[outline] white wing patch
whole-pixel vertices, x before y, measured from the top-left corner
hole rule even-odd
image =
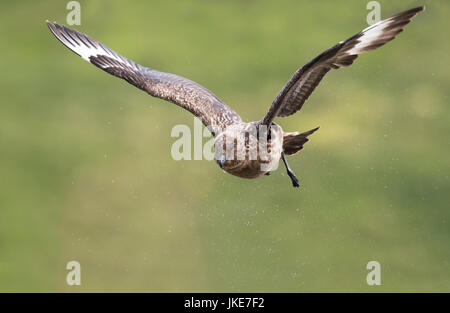
[[[88,62],[92,63],[90,57],[106,56],[115,60],[125,67],[131,67],[135,69],[138,69],[135,63],[123,57],[94,39],[86,35],[58,24],[47,21],[47,25],[58,40],[68,48]],[[110,64],[106,63],[101,66],[104,69],[113,66]],[[117,67],[118,63],[113,65]]]
[[[395,20],[386,19],[388,20],[383,20],[377,23],[370,26],[362,31],[362,36],[358,40],[359,42],[351,49],[347,51],[350,54],[359,54],[364,53],[366,48],[383,39],[387,41],[394,38],[387,38],[395,36],[398,32],[394,34],[389,31],[389,26],[395,23]]]
[[[403,31],[404,26],[408,24],[414,16],[416,16],[419,12],[424,10],[424,7],[418,7],[413,9],[403,12],[374,24],[368,27],[356,35],[354,39],[350,38],[340,43],[348,42],[345,45],[345,53],[351,55],[358,55],[375,49],[394,39],[396,35]]]

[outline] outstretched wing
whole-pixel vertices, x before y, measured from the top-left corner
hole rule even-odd
[[[325,51],[298,70],[294,74],[275,99],[269,110],[262,120],[262,124],[269,125],[275,117],[284,117],[289,116],[300,110],[303,104],[308,98],[325,75],[329,70],[351,65],[358,55],[375,49],[394,39],[396,35],[402,31],[404,26],[410,22],[412,18],[425,8],[423,7],[418,7],[401,13],[381,21],[368,27],[359,33],[339,43],[333,47]]]
[[[224,127],[241,121],[239,115],[225,104],[210,91],[198,84],[188,79],[173,74],[160,72],[155,70],[144,67],[118,54],[101,43],[86,35],[57,24],[58,23],[51,23],[47,21],[47,25],[55,36],[60,41],[67,47],[87,61],[93,64],[103,70],[113,75],[124,79],[131,84],[143,90],[151,95],[174,103],[189,111],[201,119],[206,126]]]

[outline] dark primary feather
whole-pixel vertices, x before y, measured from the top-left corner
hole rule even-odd
[[[298,70],[294,74],[277,96],[267,113],[261,121],[262,124],[269,125],[275,117],[284,117],[289,116],[300,110],[303,104],[308,98],[329,70],[351,65],[358,55],[375,49],[394,39],[396,35],[402,31],[404,26],[410,22],[412,18],[425,8],[423,7],[418,7],[413,9],[403,12],[381,21],[368,27],[359,33],[325,51]]]
[[[118,54],[104,45],[88,36],[55,23],[51,23],[47,21],[47,25],[55,36],[68,48],[89,62],[101,69],[115,76],[123,79],[153,96],[169,101],[182,107],[201,119],[204,124],[214,126],[225,127],[231,124],[241,122],[239,115],[208,90],[200,85],[188,79],[173,74],[161,72],[144,67]]]

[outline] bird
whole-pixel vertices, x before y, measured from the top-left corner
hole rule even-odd
[[[309,136],[317,131],[319,127],[303,132],[284,132],[280,126],[274,122],[275,118],[288,117],[299,111],[326,74],[333,69],[350,66],[359,55],[377,49],[395,38],[416,15],[425,9],[423,5],[400,13],[371,25],[356,34],[326,50],[296,71],[275,98],[265,115],[258,121],[244,122],[238,114],[210,91],[196,82],[174,74],[162,72],[143,66],[128,59],[87,35],[57,23],[46,22],[53,35],[65,46],[90,63],[106,72],[122,79],[153,96],[173,103],[189,111],[202,121],[214,136],[214,159],[222,170],[234,176],[251,179],[270,174],[271,170],[282,160],[294,187],[300,187],[298,179],[286,160],[286,156],[298,153],[309,140]]]

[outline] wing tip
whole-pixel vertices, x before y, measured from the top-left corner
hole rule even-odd
[[[311,135],[312,134],[316,132],[316,131],[320,129],[321,126],[320,125],[316,127],[317,128],[312,129],[309,131]]]
[[[46,22],[46,23],[49,28],[55,28],[56,26],[60,26],[59,25],[56,21],[52,22],[50,22],[47,18],[45,22]]]
[[[425,10],[425,6],[419,6],[399,13],[391,17],[395,19],[396,18],[401,17],[405,18],[409,21],[411,21],[416,15]]]
[[[79,48],[84,41],[79,37],[78,32],[67,27],[63,25],[58,24],[55,20],[53,23],[46,19],[46,24],[52,33],[62,44],[68,48],[73,52],[87,61],[90,62],[88,58],[83,53]],[[88,47],[90,46],[85,45]]]
[[[51,23],[48,19],[45,21],[47,26],[48,26],[49,29],[53,31],[54,26],[53,23]]]
[[[409,24],[416,15],[425,10],[425,6],[420,6],[399,13],[383,20],[365,29],[355,36],[351,37],[344,42],[350,43],[346,49],[348,55],[357,55],[371,51],[386,44],[388,42],[394,39],[397,35],[403,31],[405,27]],[[346,66],[351,64],[344,64],[336,64]]]
[[[426,8],[426,6],[424,5],[420,6],[419,6],[415,8],[411,9],[411,11],[420,12],[425,10]]]

